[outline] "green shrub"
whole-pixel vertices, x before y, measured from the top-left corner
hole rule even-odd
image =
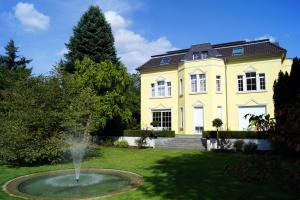
[[[247,154],[251,154],[256,152],[257,150],[257,144],[253,143],[254,142],[250,142],[244,145],[244,147],[243,152]]]
[[[244,149],[243,148],[244,144],[245,144],[243,140],[236,140],[233,145],[233,146],[235,150],[235,151],[240,152]]]
[[[268,132],[264,132],[246,131],[220,131],[218,132],[219,138],[236,139],[265,139],[269,137],[269,133]],[[203,137],[208,138],[217,138],[217,132],[215,131],[204,131],[202,135]]]
[[[119,148],[128,148],[129,146],[127,141],[123,140],[119,141],[117,141],[114,143],[114,147],[115,146]]]
[[[136,137],[140,137],[154,135],[158,137],[175,137],[175,131],[167,130],[158,131],[146,130],[135,130],[127,129],[129,130],[124,130],[123,132],[123,136]]]

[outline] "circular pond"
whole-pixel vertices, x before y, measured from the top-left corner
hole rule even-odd
[[[82,169],[78,183],[75,178],[74,170],[63,170],[32,174],[16,178],[10,181],[4,185],[4,190],[12,195],[29,199],[43,199],[47,200],[58,199],[91,199],[123,192],[136,188],[143,183],[143,179],[136,174],[129,172],[107,169]]]

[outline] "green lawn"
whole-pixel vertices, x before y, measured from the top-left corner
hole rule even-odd
[[[215,200],[234,199],[296,199],[293,193],[284,185],[275,182],[268,184],[245,184],[240,182],[236,179],[227,175],[224,171],[224,166],[226,162],[238,162],[242,155],[226,154],[216,154],[212,153],[186,150],[132,149],[101,148],[98,156],[85,161],[82,166],[84,168],[94,167],[95,168],[108,168],[125,170],[134,172],[143,176],[145,183],[136,190],[109,198],[107,199],[185,199],[189,200],[194,199],[213,199]],[[69,164],[38,166],[39,167],[22,167],[18,168],[0,165],[0,184],[2,185],[7,181],[15,177],[26,174],[37,172],[60,169],[71,168],[73,164]],[[0,195],[0,200],[11,199],[18,199],[9,196],[1,190]]]

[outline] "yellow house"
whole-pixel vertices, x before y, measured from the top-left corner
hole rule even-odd
[[[247,130],[248,126],[248,119],[243,118],[247,113],[256,114],[270,114],[272,118],[274,111],[273,98],[273,84],[280,70],[289,72],[292,63],[292,59],[286,59],[286,50],[281,47],[278,44],[272,43],[268,39],[248,42],[246,41],[239,41],[213,45],[208,43],[193,45],[189,48],[175,51],[170,51],[160,55],[155,55],[143,65],[138,68],[141,74],[141,129],[151,128],[151,122],[158,121],[159,125],[158,129],[166,129],[173,130],[178,134],[201,134],[203,130],[214,130],[212,123],[213,119],[218,118],[222,119],[223,123],[222,130]]]

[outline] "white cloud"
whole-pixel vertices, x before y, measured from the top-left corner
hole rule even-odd
[[[276,38],[270,35],[263,35],[265,36],[258,37],[253,40],[258,40],[269,39],[271,43],[272,42],[273,43],[277,41]]]
[[[42,13],[41,13],[35,9],[34,5],[32,4],[20,2],[16,5],[15,11],[15,15],[16,17],[21,23],[24,27],[26,31],[42,30],[46,30],[49,26],[50,20],[49,16],[47,16]]]
[[[56,55],[61,56],[63,56],[68,53],[68,50],[65,48],[62,49],[56,53]]]
[[[125,19],[118,14],[117,12],[113,11],[107,11],[106,13],[105,11],[105,16],[107,20],[111,25],[113,29],[125,28],[126,27],[130,24],[130,21]]]
[[[113,32],[115,39],[115,44],[117,49],[118,55],[121,59],[122,63],[126,65],[129,71],[130,72],[134,72],[136,68],[141,65],[149,59],[151,55],[163,53],[170,50],[175,50],[176,48],[172,46],[171,42],[167,38],[163,36],[155,40],[151,41],[148,40],[141,35],[129,29],[130,21],[126,19],[114,11],[107,11],[105,14],[107,20],[112,26]]]
[[[253,39],[253,40],[248,38],[244,40],[248,41],[246,42],[258,40],[268,39],[271,40],[269,41],[273,43],[277,42],[276,38],[270,35],[262,35],[264,36],[257,37]]]

